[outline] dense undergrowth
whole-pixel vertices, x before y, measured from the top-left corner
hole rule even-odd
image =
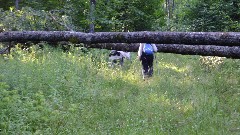
[[[209,61],[204,61],[200,60],[200,56],[186,56],[174,54],[158,53],[154,65],[154,74],[153,78],[143,81],[140,74],[141,66],[139,62],[136,58],[136,53],[131,53],[131,61],[126,61],[124,67],[109,68],[107,61],[107,50],[97,50],[93,49],[86,53],[77,48],[67,53],[52,48],[46,47],[42,50],[33,45],[29,50],[22,50],[19,48],[13,48],[10,55],[0,56],[0,134],[45,134],[84,134],[159,134],[212,134],[239,134],[240,130],[240,93],[239,80],[240,67],[239,60],[233,59],[225,59],[221,62],[216,64],[212,64],[209,69]]]

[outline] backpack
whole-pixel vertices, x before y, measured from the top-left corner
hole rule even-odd
[[[145,43],[143,48],[143,52],[147,55],[151,55],[155,52],[153,52],[153,48],[151,44],[149,43]]]

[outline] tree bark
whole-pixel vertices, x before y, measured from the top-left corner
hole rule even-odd
[[[16,10],[19,10],[19,2],[22,0],[15,0],[15,6]]]
[[[231,47],[229,46],[224,46],[204,45],[190,45],[174,44],[168,45],[170,44],[156,44],[157,48],[158,48],[158,52],[168,53],[172,53],[186,55],[193,55],[212,56],[216,56],[230,58],[239,59],[240,57],[240,47],[236,46]],[[93,48],[106,49],[111,50],[115,50],[131,52],[137,52],[139,47],[139,44],[135,44],[115,43],[111,44],[107,43],[103,43],[105,44],[90,44],[84,47]]]
[[[62,41],[68,41],[76,43],[142,43],[149,42],[159,44],[174,44],[197,45],[208,45],[231,46],[240,46],[240,32],[147,32],[149,31],[141,32],[105,32],[85,33],[81,32],[61,31],[11,31],[9,32],[4,32],[0,33],[0,42],[15,41],[19,42],[36,41],[47,41],[51,42]]]
[[[94,28],[95,14],[96,0],[90,0],[90,24],[89,28],[90,26],[89,31],[90,33],[94,33]]]
[[[138,50],[139,44],[123,44],[126,43],[140,43],[147,42],[158,43],[162,43],[157,45],[159,52],[170,53],[174,53],[186,55],[195,55],[212,56],[216,56],[232,58],[240,58],[240,47],[238,46],[240,43],[240,33],[238,32],[182,32],[107,32],[85,33],[80,32],[60,31],[25,31],[21,32],[17,31],[12,31],[10,32],[4,32],[0,33],[0,42],[8,42],[12,41],[21,42],[26,42],[30,41],[34,42],[45,41],[50,42],[69,41],[75,43],[83,43],[87,44],[87,47],[96,48],[115,50],[120,50],[132,52],[136,52]],[[117,44],[108,44],[114,42]],[[98,44],[100,43],[107,43],[105,44]],[[183,45],[184,43],[189,45]]]

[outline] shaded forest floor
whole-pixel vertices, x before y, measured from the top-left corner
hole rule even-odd
[[[154,65],[154,77],[143,81],[141,75],[141,67],[140,63],[136,58],[136,53],[131,53],[131,61],[126,61],[124,67],[109,68],[107,60],[108,50],[97,50],[93,49],[86,53],[79,48],[69,53],[64,53],[60,50],[49,48],[39,49],[34,46],[28,50],[22,50],[18,48],[13,49],[11,55],[0,56],[0,134],[112,134],[202,134],[239,134],[240,130],[240,87],[239,85],[240,61],[233,59],[221,59],[220,62],[211,57],[207,60],[203,60],[200,56],[186,56],[174,54],[158,53]]]

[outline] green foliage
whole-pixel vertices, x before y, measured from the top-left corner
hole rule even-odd
[[[58,30],[65,30],[72,27],[71,19],[67,16],[62,15],[57,12],[51,13],[43,11],[38,11],[31,8],[22,8],[22,10],[16,11],[1,11],[0,18],[0,24],[3,30],[6,31],[14,31],[33,30],[53,30],[51,31]]]
[[[177,27],[176,28],[181,30],[181,26],[186,29],[183,31],[239,31],[239,11],[238,13],[239,6],[238,8],[239,4],[240,3],[235,0],[226,1],[222,0],[218,1],[214,0],[193,0],[189,1],[184,1],[178,8],[175,13],[176,15],[173,25],[177,25]],[[180,26],[178,25],[181,24]]]
[[[123,68],[109,68],[107,61],[107,50],[101,50],[81,48],[72,48],[66,53],[59,49],[52,48],[43,43],[44,48],[33,46],[23,49],[21,43],[12,49],[10,55],[0,56],[0,134],[131,134],[239,134],[240,118],[239,77],[240,69],[239,60],[235,60],[215,57],[186,56],[169,54],[158,54],[157,59],[154,63],[154,77],[146,81],[142,81],[140,73],[141,64],[135,59],[136,53],[132,53],[132,60],[126,62]],[[4,10],[0,10],[0,31],[20,30],[78,30],[88,32],[89,22],[89,0],[49,1],[31,1],[25,0],[20,3],[21,10],[16,11],[12,8],[8,12],[9,6],[13,6],[13,2],[1,0],[5,5],[0,5]],[[165,21],[164,16],[163,0],[159,1],[154,0],[148,1],[139,0],[127,1],[107,0],[109,1],[97,1],[95,26],[97,31],[129,31],[152,30],[164,30]],[[173,17],[170,21],[171,30],[182,31],[239,31],[239,5],[236,0],[223,1],[209,0],[176,0]],[[71,43],[76,43],[74,38]]]
[[[218,69],[223,63],[225,58],[224,57],[210,56],[200,56],[200,60],[199,58],[201,65],[205,70],[210,71],[213,69]]]
[[[14,10],[14,4],[10,2],[5,1],[6,5],[13,7],[8,12],[5,6],[1,19],[0,24],[4,25],[6,30],[66,30],[64,29],[71,30],[89,32],[90,18],[90,5],[89,0],[83,0],[59,1],[55,0],[47,1],[39,1],[35,0],[33,1],[25,0],[19,2],[20,8],[19,12]],[[97,1],[96,8],[95,12],[93,13],[95,20],[94,24],[96,31],[134,31],[153,30],[165,24],[164,16],[164,10],[162,7],[164,1],[153,0],[149,1],[139,0],[130,1],[116,0],[112,0],[110,1]],[[5,22],[11,22],[8,24]],[[52,15],[50,14],[55,13]]]
[[[44,0],[38,1],[40,0],[19,0],[19,5],[21,10],[22,7],[29,7],[40,10],[44,10],[48,11],[50,10],[61,9],[66,2],[65,0]],[[5,3],[0,5],[0,8],[3,8],[5,10],[9,10],[10,6],[12,8],[14,7],[15,9],[15,0],[0,0],[0,3]]]
[[[72,26],[73,24],[74,28],[73,30],[78,31],[89,32],[89,26],[90,22],[89,20],[90,12],[89,14],[90,7],[89,0],[71,0],[67,1],[66,1],[64,6],[62,10],[64,10],[65,14],[69,17],[70,17],[72,21]]]
[[[5,4],[0,5],[3,9],[1,18],[0,27],[4,26],[6,31],[7,30],[69,30],[89,32],[89,26],[91,22],[91,18],[96,18],[94,23],[96,31],[133,31],[158,30],[163,31],[167,30],[174,31],[239,31],[239,4],[238,0],[193,0],[169,0],[174,1],[170,8],[171,12],[171,17],[168,21],[167,14],[166,0],[150,0],[152,1],[137,0],[130,1],[118,0],[96,1],[96,9],[92,17],[90,15],[90,0],[71,0],[67,1],[59,0],[41,1],[33,0],[35,1],[24,0],[20,1],[19,5],[21,10],[17,12],[14,9],[14,2],[12,1],[1,0],[0,2]]]
[[[164,20],[164,16],[163,12],[164,12],[161,7],[163,1],[159,1],[153,0],[149,1],[137,0],[130,1],[118,0],[114,0],[106,2],[101,2],[97,3],[97,21],[96,26],[102,30],[107,31],[105,30],[112,31],[137,31],[152,30],[154,26],[158,23],[158,24],[163,22],[161,21]]]
[[[60,50],[47,47],[41,49],[36,46],[34,46],[28,50],[23,50],[19,47],[12,49],[12,53],[4,59],[0,57],[0,75],[0,109],[0,134],[107,134],[237,134],[239,131],[240,121],[239,117],[240,113],[239,87],[239,60],[225,59],[221,66],[211,69],[211,72],[205,72],[200,65],[199,56],[186,56],[170,54],[157,54],[157,61],[154,62],[154,76],[148,80],[143,81],[140,74],[141,65],[137,59],[134,59],[137,53],[132,53],[132,62],[126,62],[123,68],[109,68],[107,62],[107,50],[90,49],[88,53],[83,52],[80,48],[76,48],[65,54]]]
[[[4,10],[9,10],[9,8],[14,6],[14,1],[12,0],[0,0],[1,5],[0,3],[0,10],[2,8]],[[4,4],[3,5],[3,3],[4,3]]]
[[[40,0],[42,1],[36,0],[22,0],[21,2],[20,0],[20,4],[19,2],[20,7],[25,7],[27,6],[32,8],[35,9],[48,11],[53,10],[58,10],[62,9],[64,5],[67,2],[64,0]]]

